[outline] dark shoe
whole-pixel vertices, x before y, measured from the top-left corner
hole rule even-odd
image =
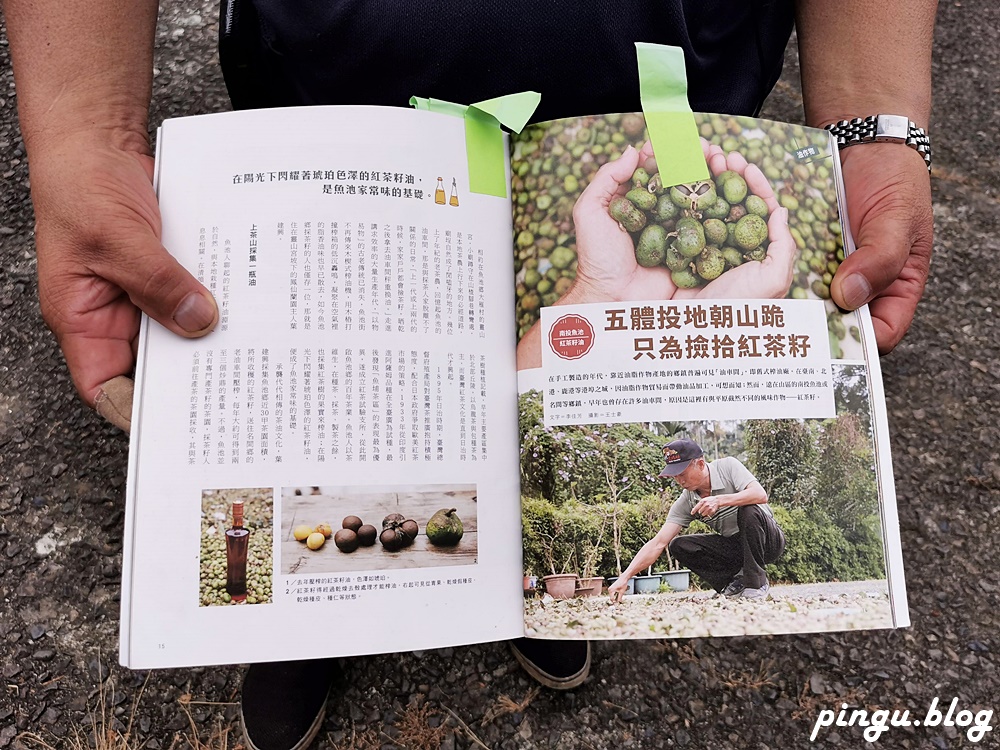
[[[738,574],[720,593],[726,597],[735,597],[740,595],[746,588],[742,574]]]
[[[245,674],[241,693],[240,722],[247,747],[251,750],[304,750],[318,734],[324,720],[326,700],[337,673],[335,659],[316,660],[264,663],[251,665]]]
[[[760,588],[746,588],[740,593],[740,598],[747,599],[758,599],[763,600],[770,599],[769,588],[770,588],[769,583],[766,579]]]
[[[511,648],[516,659],[529,675],[544,686],[559,690],[567,690],[577,687],[583,683],[589,673],[591,662],[591,650],[589,641],[581,640],[551,640],[520,638],[510,641]]]

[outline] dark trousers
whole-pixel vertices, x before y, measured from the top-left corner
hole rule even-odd
[[[721,534],[692,534],[675,537],[668,546],[668,551],[673,558],[703,578],[717,591],[722,591],[742,570],[744,585],[749,588],[759,588],[767,581],[763,565],[776,561],[784,551],[785,541],[784,534],[771,515],[763,511],[759,505],[749,505],[738,508],[738,520],[739,534],[724,538]]]

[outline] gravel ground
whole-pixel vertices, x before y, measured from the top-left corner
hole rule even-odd
[[[322,747],[433,747],[443,736],[445,748],[583,748],[632,747],[788,748],[804,746],[819,710],[847,704],[923,712],[935,696],[967,708],[1000,709],[996,656],[1000,552],[994,534],[1000,502],[1000,431],[997,426],[1000,344],[996,286],[990,271],[1000,251],[1000,181],[995,137],[1000,87],[1000,6],[993,0],[941,3],[935,53],[935,264],[924,301],[906,341],[883,360],[913,626],[901,631],[597,644],[591,679],[570,693],[536,692],[501,644],[350,660],[322,732]],[[103,684],[109,711],[125,721],[148,675],[124,671],[115,664],[127,440],[77,402],[60,356],[38,313],[28,180],[5,41],[0,40],[0,498],[0,748],[11,747],[18,732],[32,730],[53,741],[81,727]],[[161,15],[152,119],[227,109],[214,51],[214,5],[165,0]],[[135,715],[133,736],[152,750],[169,747],[176,733],[190,730],[188,711],[201,732],[233,717],[240,669],[163,670],[149,676]],[[894,728],[879,745],[896,748],[959,748],[970,744],[958,727]],[[783,119],[801,119],[794,52],[764,114]],[[857,727],[828,730],[817,738],[816,748],[861,746]],[[996,746],[995,731],[979,744]]]
[[[544,638],[678,638],[756,635],[885,628],[893,624],[886,583],[882,581],[865,582],[773,586],[768,600],[716,598],[711,591],[627,595],[621,604],[611,605],[606,596],[560,600],[548,596],[527,601],[526,609],[526,635]]]

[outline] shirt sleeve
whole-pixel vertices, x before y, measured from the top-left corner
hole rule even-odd
[[[725,468],[732,486],[735,487],[737,492],[742,491],[751,483],[757,481],[756,477],[735,457],[727,457],[721,460],[726,464]]]
[[[668,513],[666,522],[678,524],[682,529],[686,529],[694,519],[689,510],[689,504],[684,500],[685,492],[682,492],[680,496],[672,505]]]

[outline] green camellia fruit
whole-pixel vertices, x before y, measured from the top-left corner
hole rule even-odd
[[[748,214],[742,218],[736,223],[735,234],[735,239],[738,246],[745,250],[751,250],[762,244],[767,238],[767,224],[762,218],[754,214]]]
[[[659,195],[656,206],[653,212],[653,217],[656,221],[663,222],[669,221],[677,218],[680,214],[681,210],[671,199],[669,195]],[[727,208],[727,214],[729,209]]]
[[[651,224],[644,229],[640,237],[635,250],[636,259],[640,266],[651,268],[662,264],[666,258],[667,244],[667,230],[658,224]]]
[[[719,248],[713,245],[709,245],[702,252],[696,261],[696,269],[701,278],[706,281],[710,281],[719,277],[725,270],[726,261]]]
[[[704,229],[699,221],[692,219],[680,219],[677,226],[677,237],[674,244],[680,254],[691,259],[701,253],[705,246],[706,242]]]
[[[707,207],[703,211],[703,217],[707,219],[725,219],[728,215],[731,209],[730,204],[722,197],[718,195],[716,202]]]
[[[641,211],[637,206],[624,196],[615,196],[611,201],[609,207],[609,213],[616,221],[620,222],[625,229],[630,232],[638,232],[646,225],[647,221],[646,214]]]
[[[657,196],[651,193],[643,187],[636,187],[626,193],[625,197],[629,200],[638,208],[643,211],[650,211],[654,209],[657,203]]]
[[[680,271],[688,268],[690,264],[690,259],[682,255],[672,243],[666,250],[666,256],[664,262],[665,266],[672,271]]]
[[[747,195],[744,205],[748,213],[757,215],[766,220],[769,214],[766,202],[760,197],[756,195]]]
[[[743,256],[740,251],[733,247],[726,246],[722,248],[721,252],[724,259],[730,266],[735,267],[741,265],[743,262]]]
[[[458,544],[464,534],[464,526],[455,509],[456,508],[438,510],[427,523],[425,529],[429,542],[436,546],[454,546]]]
[[[631,179],[634,187],[646,187],[650,180],[650,176],[645,168],[639,167],[634,171]]]
[[[706,240],[710,244],[721,246],[725,241],[728,235],[728,230],[725,223],[718,219],[708,219],[703,222]]]
[[[747,197],[747,184],[744,178],[735,173],[723,183],[722,190],[722,194],[726,201],[732,204],[740,203]]]
[[[671,272],[671,277],[674,283],[678,288],[685,289],[697,288],[700,284],[699,278],[689,270],[680,270]]]

